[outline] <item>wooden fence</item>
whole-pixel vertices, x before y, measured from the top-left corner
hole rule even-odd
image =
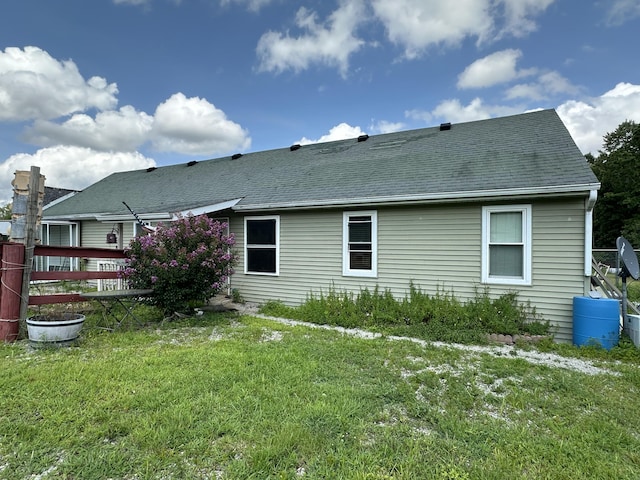
[[[24,278],[24,273],[27,268],[27,262],[31,255],[26,255],[25,246],[20,243],[6,242],[1,244],[0,255],[0,340],[11,341],[16,340],[18,333],[18,322],[21,316],[21,302],[28,297],[28,305],[39,305],[87,301],[78,293],[62,293],[38,295],[31,295],[29,291],[23,292]],[[124,251],[119,249],[76,247],[68,247],[36,245],[33,252],[33,257],[40,256],[51,256],[87,259],[91,258],[106,259],[125,259]],[[83,280],[117,279],[118,271],[34,271],[30,275],[30,281]]]
[[[124,259],[125,255],[123,250],[103,248],[46,246],[39,245],[35,247],[34,256],[40,256],[73,257],[85,259],[93,258]],[[117,279],[118,271],[63,271],[57,270],[55,271],[32,271],[31,276],[32,281],[79,280]],[[78,294],[51,294],[49,295],[29,295],[29,305],[37,305],[72,302],[77,301],[87,301]]]

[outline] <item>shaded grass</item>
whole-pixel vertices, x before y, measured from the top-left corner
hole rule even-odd
[[[89,327],[76,348],[32,351],[23,343],[0,346],[0,405],[0,478],[29,478],[50,470],[49,478],[230,478],[343,478],[356,479],[473,478],[638,478],[640,471],[640,417],[631,414],[640,406],[640,377],[637,363],[599,362],[613,373],[595,376],[528,362],[520,358],[378,339],[367,340],[301,327],[291,327],[258,318],[211,315],[139,330],[124,330],[113,333]]]

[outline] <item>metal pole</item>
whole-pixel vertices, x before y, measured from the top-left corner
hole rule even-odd
[[[626,267],[623,266],[621,271],[622,285],[622,311],[623,331],[627,332],[628,328],[627,305],[627,272]]]

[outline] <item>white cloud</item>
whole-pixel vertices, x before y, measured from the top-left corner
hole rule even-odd
[[[183,93],[177,93],[158,106],[155,112],[153,129],[151,134],[153,147],[160,151],[175,152],[192,155],[212,156],[234,150],[244,151],[250,147],[251,141],[247,131],[238,124],[228,119],[223,111],[218,109],[206,100],[196,97],[187,98]]]
[[[433,124],[439,121],[445,122],[458,123],[485,119],[497,116],[504,116],[519,113],[521,113],[523,109],[519,107],[509,107],[485,104],[481,98],[474,98],[468,105],[464,105],[457,99],[451,99],[441,102],[433,111],[413,110],[405,111],[405,116],[412,119],[422,121],[428,124]]]
[[[104,151],[134,151],[147,141],[153,126],[153,117],[143,112],[138,112],[131,106],[126,106],[117,111],[107,111],[98,113],[95,119],[85,114],[77,114],[61,124],[50,121],[37,120],[31,128],[27,129],[25,137],[30,143],[40,146],[50,146],[58,144],[74,145]]]
[[[47,177],[47,185],[68,188],[83,188],[116,170],[127,170],[154,165],[154,161],[135,150],[148,143],[161,151],[197,155],[210,155],[248,149],[251,141],[246,130],[226,117],[225,113],[206,100],[197,97],[187,98],[181,93],[175,94],[157,107],[154,117],[129,105],[114,111],[117,101],[117,87],[96,76],[85,81],[72,61],[61,62],[52,58],[48,53],[36,47],[27,47],[23,49],[9,48],[0,53],[0,121],[19,123],[34,120],[24,131],[22,139],[43,148],[34,153],[16,153],[0,163],[0,196],[9,201],[12,193],[1,189],[3,184],[8,189],[15,170],[28,170],[31,165],[37,165]],[[91,108],[99,110],[94,116],[83,112]]]
[[[512,87],[508,89],[505,93],[505,97],[510,100],[520,98],[528,99],[538,101],[546,98],[545,94],[542,90],[540,84],[536,83],[530,83],[528,84],[519,84]]]
[[[478,44],[488,43],[507,36],[521,37],[537,29],[536,19],[556,0],[458,0],[455,5],[439,0],[369,0],[374,19],[384,26],[388,39],[402,48],[407,59],[416,59],[431,47],[456,47],[468,39],[475,39]],[[347,74],[350,56],[365,46],[365,41],[357,36],[357,29],[370,19],[363,0],[340,0],[340,7],[332,13],[326,21],[322,22],[314,11],[301,7],[297,12],[294,25],[304,32],[298,36],[292,35],[288,32],[269,31],[261,36],[256,49],[260,71],[280,73],[287,70],[298,72],[308,69],[314,64],[337,68],[344,78]],[[271,0],[221,0],[222,4],[236,3],[245,4],[256,10]],[[367,45],[375,46],[378,42],[371,40]]]
[[[388,36],[391,41],[404,47],[406,58],[416,58],[428,47],[441,44],[449,46],[456,46],[469,37],[476,37],[481,41],[488,35],[492,28],[492,20],[489,14],[490,0],[457,0],[454,6],[447,2],[439,0],[373,0],[372,4],[375,14],[384,25]]]
[[[465,68],[465,70],[459,75],[457,86],[462,89],[473,88],[481,88],[490,87],[499,84],[508,82],[524,74],[516,69],[516,64],[518,60],[522,55],[522,51],[515,49],[506,49],[508,50],[499,51],[477,60]],[[533,73],[531,70],[525,73]]]
[[[397,132],[405,128],[405,124],[402,122],[392,122],[381,120],[382,121],[372,122],[370,127],[370,131],[381,134]]]
[[[352,126],[344,122],[331,128],[328,134],[322,136],[316,140],[312,140],[304,137],[296,143],[303,145],[341,140],[355,138],[366,133],[358,126]]]
[[[349,57],[363,46],[364,41],[355,36],[355,31],[364,18],[364,6],[361,0],[342,0],[339,8],[332,13],[326,22],[319,23],[316,13],[303,7],[299,9],[296,15],[296,26],[307,32],[297,37],[293,37],[288,34],[270,31],[261,36],[257,46],[257,53],[260,61],[259,70],[266,71],[279,73],[289,69],[297,72],[308,69],[312,64],[325,65],[338,68],[345,77],[349,63]]]
[[[74,62],[70,60],[64,61],[55,60],[46,52],[36,47],[28,46],[23,49],[11,47],[6,48],[4,52],[0,49],[0,121],[19,121],[37,119],[50,119],[90,109],[107,110],[116,107],[118,90],[115,83],[109,84],[103,77],[93,77],[85,81]]]
[[[557,107],[557,111],[570,132],[576,143],[583,153],[591,153],[596,154],[601,149],[604,135],[614,131],[624,120],[631,120],[640,123],[640,86],[628,83],[619,83],[611,90],[606,92],[602,95],[589,101],[580,101],[572,100],[564,103]]]
[[[86,148],[60,145],[39,150],[33,154],[17,154],[10,157],[0,165],[0,185],[4,186],[0,191],[0,201],[4,204],[12,200],[13,194],[10,186],[16,170],[29,170],[34,165],[40,167],[40,173],[46,177],[45,185],[59,188],[82,189],[114,172],[145,168],[156,165],[154,161],[136,152],[129,153],[119,152],[99,152]]]
[[[463,106],[459,100],[455,99],[447,100],[440,103],[431,113],[433,117],[442,119],[447,122],[456,123],[485,119],[492,117],[491,108],[485,105],[480,98],[474,98],[468,105]]]
[[[503,27],[496,37],[499,38],[508,35],[516,37],[523,37],[537,30],[537,25],[533,18],[544,12],[555,0],[501,0],[498,4],[503,3],[505,21]]]
[[[514,85],[505,91],[505,97],[510,100],[521,98],[538,101],[549,98],[554,95],[563,94],[569,94],[573,95],[579,92],[580,88],[574,85],[566,78],[556,71],[542,71],[536,68],[522,69],[517,69],[517,63],[522,55],[522,51],[515,49],[502,50],[472,62],[458,77],[457,87],[462,89],[491,87],[499,84],[511,82],[516,79],[538,75],[532,82]]]
[[[245,5],[249,10],[253,12],[257,12],[263,7],[273,2],[273,0],[220,0],[220,5],[224,7],[228,5],[233,4]]]
[[[535,82],[517,85],[507,90],[506,95],[506,99],[524,98],[534,100],[541,100],[551,98],[553,95],[564,94],[576,95],[581,89],[574,85],[567,79],[556,71],[549,71],[540,75]]]
[[[610,26],[619,26],[626,22],[634,19],[640,16],[640,0],[615,0],[608,10],[606,17],[606,23]]]
[[[465,40],[475,38],[478,44],[490,42],[506,36],[522,37],[537,29],[535,18],[544,12],[555,0],[458,0],[453,4],[439,0],[372,0],[372,5],[376,16],[385,26],[389,40],[405,49],[404,54],[409,60],[418,57],[431,46],[456,47]]]

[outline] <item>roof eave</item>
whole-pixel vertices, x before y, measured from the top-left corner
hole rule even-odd
[[[137,214],[140,219],[150,221],[172,220],[176,219],[179,215],[183,215],[191,214],[196,215],[208,213],[214,213],[231,208],[241,201],[241,197],[231,200],[203,206],[195,207],[176,212],[150,212]],[[47,221],[73,221],[94,220],[100,222],[114,222],[137,221],[131,213],[121,214],[103,212],[101,213],[74,215],[61,215],[44,218]]]
[[[588,195],[591,191],[600,189],[600,183],[591,183],[589,184],[535,187],[531,188],[488,190],[453,192],[444,192],[433,194],[404,195],[377,197],[347,198],[323,200],[315,200],[300,202],[287,202],[268,204],[256,204],[236,205],[232,210],[240,212],[300,209],[311,209],[343,206],[347,207],[401,205],[432,203],[445,203],[484,200],[503,200],[509,198],[517,198],[542,196],[549,197],[581,194]]]

